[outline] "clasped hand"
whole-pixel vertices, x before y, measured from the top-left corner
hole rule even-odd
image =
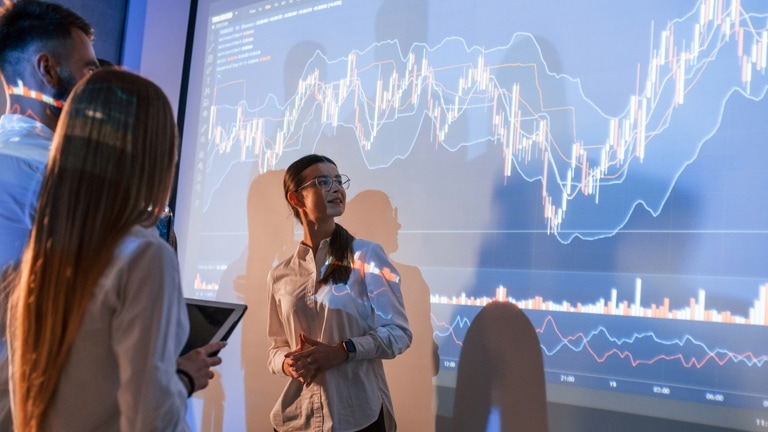
[[[311,338],[302,333],[300,336],[300,343],[297,349],[285,354],[285,359],[283,364],[283,368],[287,375],[298,380],[306,387],[312,384],[322,372],[331,368],[343,362],[346,358],[346,353],[341,345],[329,345]]]

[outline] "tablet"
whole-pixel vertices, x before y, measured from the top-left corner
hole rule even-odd
[[[208,300],[185,298],[189,318],[190,328],[188,339],[180,355],[184,355],[190,351],[212,342],[227,340],[241,319],[247,308],[245,304],[230,303]],[[212,356],[219,353],[211,353]]]

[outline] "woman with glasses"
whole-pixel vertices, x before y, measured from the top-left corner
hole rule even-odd
[[[356,238],[334,220],[344,213],[349,177],[340,173],[335,163],[326,156],[311,154],[294,161],[286,170],[283,183],[285,198],[303,229],[303,238],[293,255],[273,268],[268,276],[269,296],[269,367],[272,373],[291,378],[272,411],[271,420],[276,431],[392,431],[396,429],[389,392],[381,360],[394,358],[410,347],[412,335],[405,312],[398,273],[379,244]]]

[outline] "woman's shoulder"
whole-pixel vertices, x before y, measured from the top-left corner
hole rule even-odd
[[[282,272],[292,272],[295,266],[294,262],[299,258],[297,258],[298,250],[293,252],[278,262],[273,265],[270,269],[269,273],[272,275],[278,274]]]
[[[385,262],[390,260],[388,255],[381,244],[365,239],[360,239],[356,238],[353,243],[353,254],[355,260]]]
[[[368,250],[381,251],[383,254],[383,248],[380,244],[373,241],[361,238],[355,238],[353,245],[353,249],[356,251],[364,251]]]
[[[118,307],[124,302],[128,292],[134,293],[134,298],[149,293],[162,296],[171,293],[180,293],[178,259],[173,249],[161,238],[154,226],[148,229],[140,226],[134,226],[122,237],[113,253],[111,261],[101,276],[97,296],[105,296],[106,301]],[[154,289],[160,285],[166,289]]]
[[[161,237],[155,227],[144,227],[139,225],[135,225],[127,232],[118,245],[115,252],[116,258],[128,260],[141,256],[164,261],[169,259],[176,260],[176,254],[172,247]]]

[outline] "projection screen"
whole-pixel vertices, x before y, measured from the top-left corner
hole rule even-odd
[[[282,197],[282,169],[308,152],[329,155],[351,179],[346,215],[339,220],[356,235],[381,242],[402,274],[404,298],[415,336],[413,354],[386,364],[401,430],[418,430],[424,418],[436,430],[448,430],[463,339],[476,314],[489,302],[513,302],[523,309],[537,331],[543,356],[552,430],[597,430],[601,416],[657,419],[674,431],[686,426],[768,431],[768,190],[764,168],[768,157],[768,77],[768,3],[756,0],[540,1],[428,1],[198,0],[190,49],[178,188],[175,209],[185,296],[248,303],[249,311],[226,351],[219,384],[197,406],[201,430],[269,430],[268,413],[285,381],[266,372],[266,275],[272,265],[294,251],[300,234]],[[594,415],[556,418],[580,410]]]

